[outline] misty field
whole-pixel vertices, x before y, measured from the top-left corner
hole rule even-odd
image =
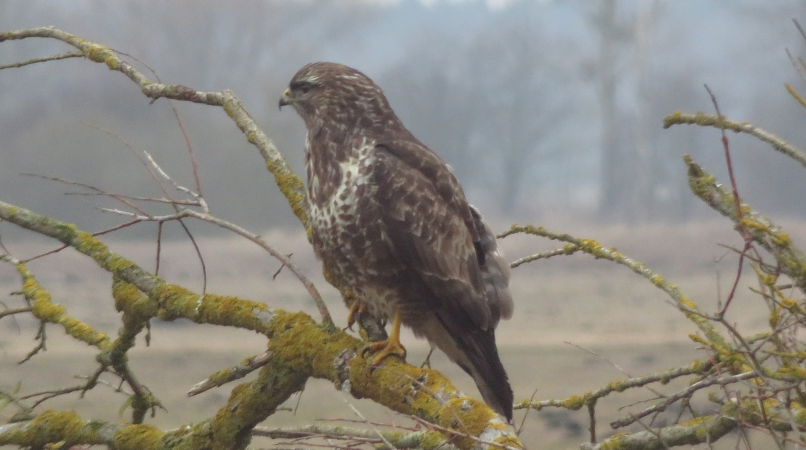
[[[612,381],[682,365],[708,356],[687,337],[697,329],[650,283],[621,266],[579,255],[540,260],[515,269],[512,284],[517,309],[513,319],[498,325],[498,344],[517,399],[561,399],[601,387]],[[167,407],[146,422],[170,428],[209,417],[224,404],[234,383],[188,399],[185,394],[190,387],[217,370],[231,366],[266,349],[263,337],[253,333],[180,321],[167,323],[152,320],[151,345],[146,347],[142,333],[130,355],[132,369]],[[577,236],[594,238],[646,263],[684,291],[706,311],[715,310],[719,294],[724,297],[735,276],[736,257],[718,244],[738,245],[736,234],[719,221],[697,223],[650,225],[635,228],[618,226],[573,231]],[[205,238],[199,241],[208,269],[208,291],[246,298],[291,311],[302,310],[317,318],[316,309],[299,282],[285,270],[272,279],[280,264],[247,241],[229,238]],[[96,368],[92,349],[66,338],[58,326],[48,326],[47,350],[21,366],[16,364],[33,348],[37,322],[21,316],[0,321],[0,383],[7,389],[19,385],[23,394],[80,384],[74,377],[90,375]],[[110,278],[83,255],[67,250],[29,263],[41,284],[74,316],[114,336],[119,325],[109,292]],[[400,425],[410,424],[410,420],[334,389],[330,383],[316,380],[287,402],[288,411],[280,411],[263,424],[270,427],[310,423],[311,419],[359,421],[350,404],[372,421]],[[574,448],[589,437],[587,412],[549,409],[527,415],[522,438],[533,448]],[[315,281],[337,323],[344,325],[347,313],[336,291],[321,279],[320,269],[301,233],[274,231],[264,236],[297,263]],[[45,408],[73,408],[87,417],[129,417],[119,411],[127,397],[113,392],[116,380],[102,377],[111,384],[89,392],[83,400],[75,393],[46,402]],[[162,277],[200,292],[202,288],[200,264],[187,241],[163,243]],[[597,434],[600,439],[610,434],[608,422],[655,404],[656,394],[646,389],[610,395],[597,405]],[[748,335],[767,323],[766,307],[746,288],[755,284],[754,276],[748,270],[730,311],[732,320]],[[153,270],[155,242],[109,242],[112,249]],[[552,243],[528,237],[512,237],[502,241],[509,260],[553,248]],[[433,355],[431,363],[470,395],[478,395],[471,380],[441,354]],[[419,364],[427,355],[428,345],[408,334],[403,337],[412,364]],[[50,243],[14,244],[10,250],[21,259],[54,248]],[[9,265],[0,270],[0,282],[4,296],[18,288],[18,278]],[[783,223],[793,236],[805,236],[806,223]],[[671,394],[686,386],[683,379],[662,387],[662,394]],[[19,297],[5,297],[8,308],[21,305]],[[659,416],[654,426],[674,420],[674,416]],[[708,412],[709,404],[691,405],[702,414]],[[524,412],[516,411],[515,425],[520,427]],[[720,444],[730,447],[735,441],[728,435]]]

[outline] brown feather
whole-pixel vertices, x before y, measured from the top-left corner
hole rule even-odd
[[[494,235],[477,211],[467,203],[463,190],[447,165],[408,131],[393,112],[380,88],[361,72],[336,63],[313,63],[302,68],[294,77],[279,105],[292,104],[307,125],[306,160],[314,249],[329,271],[349,286],[374,317],[385,320],[399,313],[404,324],[439,348],[473,377],[486,403],[511,421],[513,394],[497,352],[494,331],[499,319],[512,317],[512,300],[508,289],[509,265],[498,252]]]

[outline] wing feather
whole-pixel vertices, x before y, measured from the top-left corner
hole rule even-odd
[[[492,308],[488,301],[484,277],[477,252],[478,232],[471,211],[453,174],[440,162],[443,169],[432,168],[422,172],[423,163],[415,167],[396,155],[403,154],[412,159],[413,148],[401,153],[389,150],[389,145],[375,147],[373,171],[381,214],[393,253],[405,267],[411,268],[432,294],[432,308],[454,315],[457,321],[468,320],[483,330],[496,326],[500,316],[498,307]],[[434,154],[422,146],[420,152],[427,157]],[[465,219],[465,210],[471,216],[471,227]],[[454,186],[455,192],[449,193],[445,186]]]

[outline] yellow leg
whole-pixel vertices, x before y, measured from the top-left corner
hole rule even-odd
[[[374,366],[379,365],[382,360],[388,356],[395,354],[405,360],[406,351],[400,342],[400,330],[402,322],[400,315],[396,313],[393,321],[392,328],[388,340],[374,342],[370,343],[366,350],[371,352],[380,351],[380,353],[374,357],[372,364]]]

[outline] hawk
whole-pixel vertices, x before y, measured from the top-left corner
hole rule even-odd
[[[511,422],[514,396],[497,352],[494,331],[500,319],[510,319],[514,307],[509,290],[509,265],[498,251],[494,235],[477,210],[467,203],[463,190],[447,164],[408,131],[393,111],[381,89],[366,75],[340,63],[318,62],[303,66],[293,77],[278,106],[292,105],[307,125],[305,156],[313,248],[327,270],[356,294],[348,321],[350,325],[357,311],[367,312],[378,320],[393,319],[389,340],[370,343],[369,350],[381,352],[372,360],[375,367],[390,354],[406,355],[398,337],[401,324],[411,328],[417,337],[424,337],[473,377],[486,404]]]

